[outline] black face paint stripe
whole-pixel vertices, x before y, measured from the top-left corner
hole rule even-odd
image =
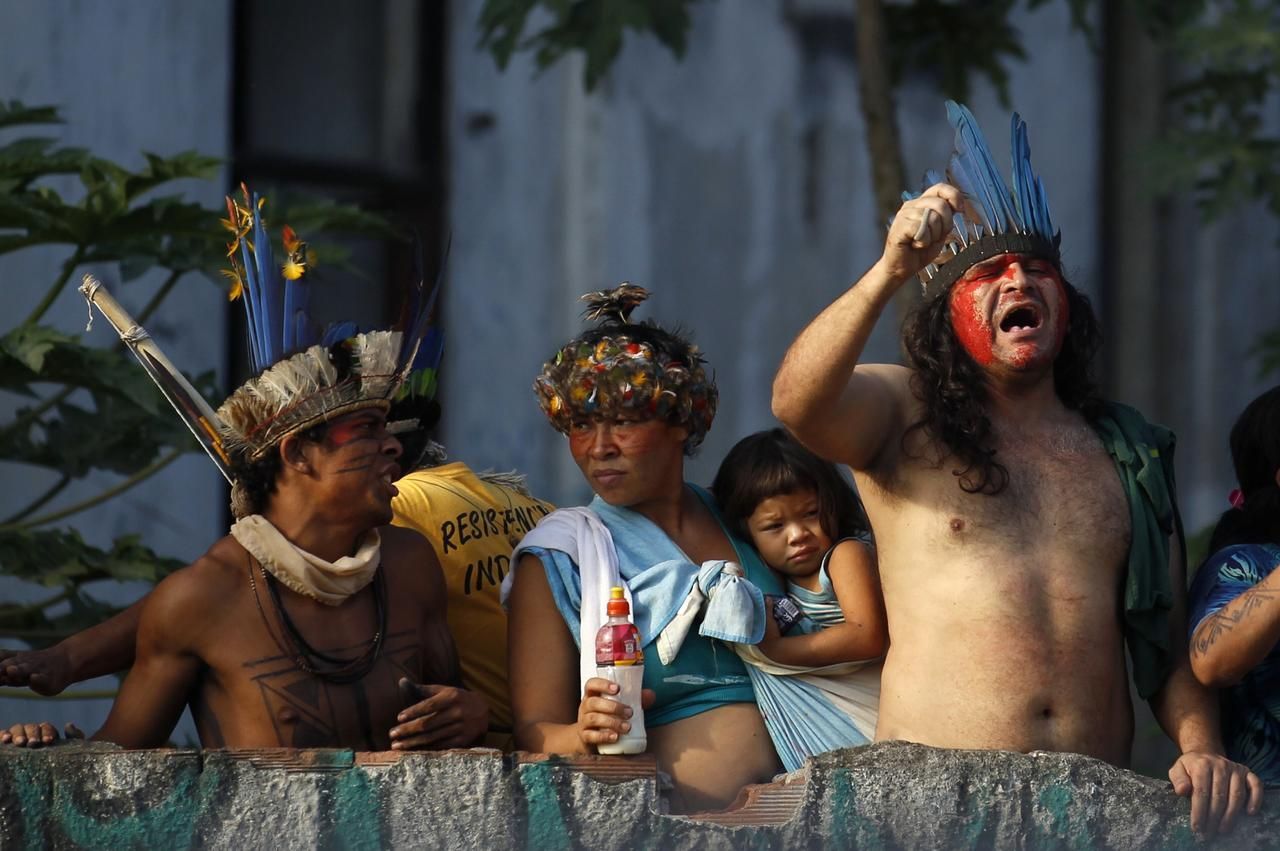
[[[358,457],[353,464],[338,469],[336,472],[343,473],[365,471],[371,469],[375,464],[377,459],[381,457],[381,453],[377,452],[372,452]]]

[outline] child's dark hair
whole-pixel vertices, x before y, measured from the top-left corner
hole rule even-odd
[[[1210,555],[1230,545],[1256,543],[1280,543],[1280,486],[1277,482],[1277,473],[1280,469],[1280,385],[1265,392],[1252,401],[1239,416],[1230,433],[1230,447],[1233,464],[1242,499],[1241,505],[1224,511],[1213,532],[1209,549]]]
[[[867,531],[867,523],[859,499],[851,486],[840,474],[835,465],[816,456],[780,427],[752,434],[738,442],[725,456],[714,479],[711,490],[731,531],[740,538],[749,540],[747,520],[761,502],[771,497],[812,489],[818,496],[821,527],[833,543],[843,538],[863,534]]]

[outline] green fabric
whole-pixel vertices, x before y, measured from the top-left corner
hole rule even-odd
[[[1115,463],[1130,506],[1132,536],[1124,587],[1124,615],[1126,642],[1133,664],[1133,678],[1140,697],[1150,699],[1161,689],[1172,668],[1169,621],[1174,595],[1169,573],[1169,538],[1176,530],[1178,543],[1185,563],[1185,544],[1176,504],[1173,459],[1176,440],[1172,430],[1148,422],[1137,410],[1117,403],[1107,403],[1105,414],[1092,424]]]

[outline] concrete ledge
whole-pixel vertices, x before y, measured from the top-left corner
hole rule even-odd
[[[824,754],[803,771],[766,786],[748,787],[730,812],[694,817],[662,816],[658,777],[652,760],[599,757],[576,759],[479,751],[417,754],[359,753],[332,750],[122,751],[102,745],[67,744],[44,750],[0,749],[0,848],[22,848],[318,848],[711,848],[1179,848],[1205,845],[1188,830],[1188,804],[1163,783],[1075,755],[940,750],[898,742]],[[1232,835],[1207,844],[1212,847],[1273,848],[1280,844],[1280,801],[1271,799],[1257,817],[1243,819]]]

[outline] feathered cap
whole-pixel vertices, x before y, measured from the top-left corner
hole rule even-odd
[[[285,437],[351,411],[372,407],[387,410],[420,353],[438,286],[427,297],[419,268],[397,329],[359,333],[353,322],[334,323],[321,333],[308,313],[311,282],[307,278],[315,257],[288,225],[282,229],[286,261],[277,266],[261,214],[265,200],[242,187],[243,203],[231,197],[227,199],[229,218],[223,223],[234,236],[228,248],[233,299],[242,296],[247,321],[250,361],[257,374],[238,388],[216,411],[223,444],[230,457],[251,463],[261,459]],[[434,393],[434,362],[422,388]]]
[[[583,317],[602,324],[563,346],[545,366],[533,385],[543,412],[558,431],[567,434],[574,420],[598,414],[629,411],[678,423],[690,430],[685,452],[691,452],[702,442],[714,418],[719,395],[713,378],[708,378],[703,357],[696,345],[651,323],[632,324],[629,314],[650,295],[644,288],[625,283],[614,289],[589,293],[580,298],[588,304]]]
[[[1011,119],[1012,190],[1008,187],[995,162],[975,118],[968,108],[953,101],[946,101],[948,119],[955,130],[954,148],[944,176],[935,170],[926,171],[924,188],[946,181],[961,190],[965,197],[965,209],[953,217],[953,228],[939,257],[919,273],[925,292],[944,292],[969,268],[987,258],[1006,253],[1022,253],[1046,259],[1060,268],[1060,233],[1054,230],[1043,183],[1031,168],[1029,142],[1026,124],[1016,112]],[[915,199],[920,193],[903,192],[903,200]]]

